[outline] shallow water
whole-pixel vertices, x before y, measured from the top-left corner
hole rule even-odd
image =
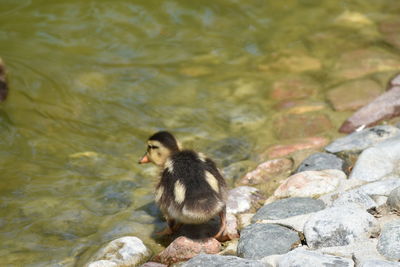
[[[400,9],[398,0],[376,1],[269,1],[180,1],[97,1],[3,0],[0,6],[0,55],[7,64],[11,91],[8,100],[0,105],[0,255],[3,266],[39,266],[50,265],[71,266],[82,263],[99,245],[123,234],[137,235],[156,251],[163,247],[150,236],[162,223],[152,202],[155,168],[136,165],[137,160],[144,152],[144,140],[156,130],[167,129],[175,133],[186,146],[204,150],[215,156],[226,157],[218,144],[227,144],[239,149],[227,150],[232,158],[217,159],[223,167],[240,160],[255,159],[254,151],[294,138],[312,135],[335,137],[337,128],[350,112],[334,112],[325,99],[325,91],[344,80],[334,73],[335,62],[343,52],[363,48],[379,48],[395,56],[399,52],[384,42],[377,28],[378,22],[398,16]],[[271,97],[274,81],[294,76],[312,81],[299,96],[288,97],[296,109],[279,108],[286,99]],[[282,115],[322,115],[331,122],[315,132],[286,130]],[[383,85],[394,70],[386,67],[382,73],[373,73],[373,79]]]

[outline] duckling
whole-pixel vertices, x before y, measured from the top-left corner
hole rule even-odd
[[[140,159],[139,163],[153,163],[161,168],[161,175],[159,183],[156,187],[155,200],[166,219],[168,225],[166,229],[158,234],[171,234],[177,231],[182,224],[201,224],[207,222],[218,214],[220,219],[220,228],[218,232],[214,237],[218,238],[222,236],[226,227],[226,209],[227,187],[224,179],[213,161],[202,154],[191,150],[181,149],[173,135],[166,131],[161,131],[152,135],[147,142],[147,151],[144,156]]]

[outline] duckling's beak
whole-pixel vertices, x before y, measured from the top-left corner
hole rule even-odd
[[[139,161],[138,163],[140,164],[149,163],[151,162],[148,157],[147,154],[147,152]]]

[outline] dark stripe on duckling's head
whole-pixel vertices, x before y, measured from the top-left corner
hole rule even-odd
[[[177,152],[179,151],[179,147],[177,142],[174,136],[170,133],[166,131],[161,131],[152,135],[148,140],[152,140],[160,142],[162,144],[172,152],[172,153]]]

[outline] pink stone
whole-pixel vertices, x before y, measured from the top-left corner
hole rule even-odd
[[[252,171],[247,173],[244,177],[240,179],[238,183],[245,185],[250,185],[259,184],[274,178],[278,175],[291,170],[293,163],[291,160],[284,158],[279,158],[267,161],[259,165],[256,169]]]
[[[165,264],[169,265],[177,262],[186,261],[201,253],[210,254],[216,254],[220,252],[221,246],[219,242],[215,238],[199,239],[190,239],[186,237],[182,236],[176,239],[164,250],[156,256],[153,260]]]
[[[297,142],[292,144],[282,145],[276,145],[269,148],[267,150],[265,153],[267,154],[268,158],[272,158],[283,157],[297,151],[307,149],[315,149],[323,147],[327,145],[329,141],[327,138],[321,137],[310,137],[308,138],[302,139]]]
[[[340,184],[341,181],[346,179],[346,175],[342,171],[336,170],[326,170],[322,171],[306,171],[295,174],[287,178],[274,192],[274,196],[278,198],[295,197],[315,197],[335,191]]]
[[[338,132],[346,133],[350,133],[357,129],[358,127],[363,126],[372,126],[377,124],[383,120],[392,118],[396,116],[400,115],[400,86],[396,86],[378,97],[370,103],[357,111],[349,118],[343,123]]]
[[[139,267],[167,267],[167,265],[155,262],[148,262],[144,264]]]

